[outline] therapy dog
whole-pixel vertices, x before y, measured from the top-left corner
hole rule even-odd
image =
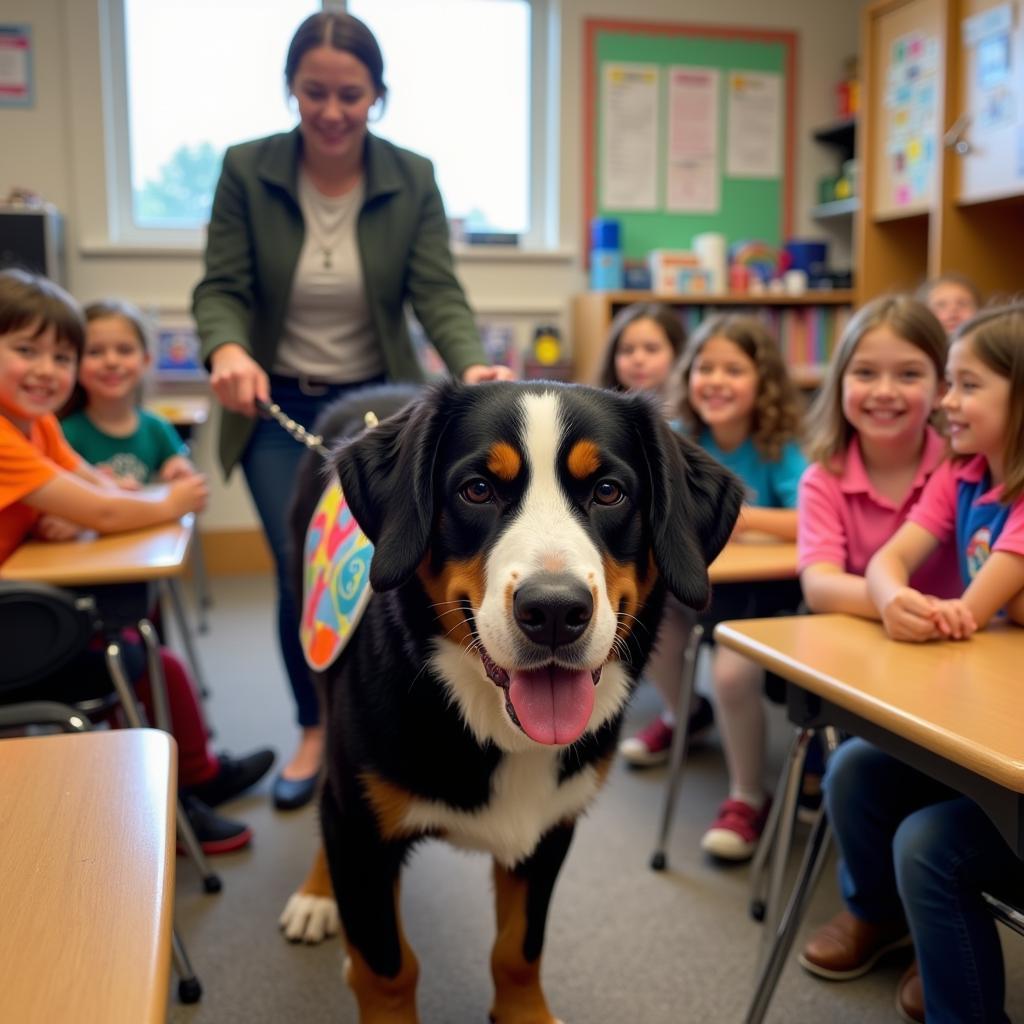
[[[337,929],[333,891],[347,949],[346,978],[357,997],[361,1024],[416,1024],[417,962],[398,919],[399,872],[413,845],[429,836],[492,855],[498,932],[491,956],[494,990],[491,1019],[499,1024],[555,1024],[539,982],[548,902],[580,815],[596,795],[609,771],[625,706],[656,635],[666,592],[698,610],[710,599],[707,567],[730,536],[743,496],[737,480],[694,445],[673,432],[647,398],[544,382],[434,385],[385,420],[404,392],[362,393],[340,401],[316,426],[328,445],[360,429],[367,409],[382,417],[381,423],[337,445],[330,458],[353,516],[374,547],[369,571],[373,595],[347,646],[318,680],[323,688],[327,741],[321,807],[323,853],[281,917],[287,936],[314,942]],[[298,551],[324,485],[324,460],[308,455],[300,474],[290,525]]]

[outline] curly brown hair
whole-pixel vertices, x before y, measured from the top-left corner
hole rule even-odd
[[[757,373],[757,389],[751,431],[751,439],[760,456],[767,461],[778,461],[785,443],[801,438],[801,406],[798,394],[788,372],[777,341],[763,321],[748,314],[726,314],[711,317],[704,321],[686,344],[674,368],[672,391],[669,398],[669,407],[690,431],[695,432],[706,426],[690,404],[688,394],[690,377],[695,361],[706,344],[714,338],[724,338],[732,342],[754,362]]]

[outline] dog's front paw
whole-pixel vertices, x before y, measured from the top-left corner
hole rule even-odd
[[[279,919],[279,925],[289,941],[316,944],[338,933],[340,925],[336,901],[332,899],[296,891],[289,899]]]

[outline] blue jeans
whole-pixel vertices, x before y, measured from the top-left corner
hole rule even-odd
[[[277,617],[280,649],[296,704],[298,724],[305,727],[318,725],[320,717],[319,701],[302,651],[299,634],[301,595],[294,595],[289,572],[289,540],[287,518],[299,464],[306,449],[273,420],[259,418],[241,460],[241,466],[275,562],[277,593]],[[296,380],[275,375],[271,379],[271,397],[287,415],[311,431],[319,414],[338,397],[357,388],[385,382],[383,376],[355,384],[305,388]]]
[[[929,1024],[991,1024],[1008,1020],[1003,1009],[1005,984],[1002,954],[995,923],[981,895],[982,889],[1019,895],[1024,867],[978,804],[858,738],[841,745],[829,762],[824,783],[826,808],[840,847],[840,885],[847,908],[858,917],[877,924],[905,917],[913,937],[925,992],[926,1016]]]

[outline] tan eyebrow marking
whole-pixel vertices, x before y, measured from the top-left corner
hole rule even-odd
[[[518,476],[522,468],[522,460],[514,448],[508,442],[500,441],[493,444],[488,454],[487,469],[501,480],[512,481]]]
[[[567,466],[570,473],[574,478],[582,480],[596,473],[600,466],[600,452],[595,442],[588,440],[581,440],[575,444],[569,453],[567,461]]]

